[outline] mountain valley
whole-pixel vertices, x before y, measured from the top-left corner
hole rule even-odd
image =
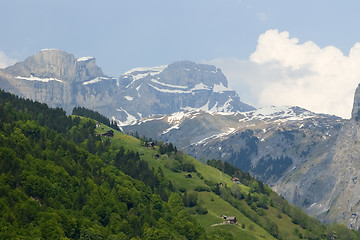
[[[276,192],[311,215],[326,223],[338,222],[358,231],[360,224],[360,190],[358,181],[360,177],[358,161],[360,157],[359,145],[360,137],[359,111],[360,93],[359,87],[355,93],[353,115],[349,121],[335,116],[314,113],[302,108],[294,106],[256,109],[242,102],[236,92],[229,88],[227,80],[219,68],[214,66],[183,61],[157,67],[137,68],[128,71],[116,79],[104,74],[92,57],[75,58],[73,55],[60,50],[45,49],[21,62],[0,70],[0,88],[11,93],[63,109],[70,115],[73,108],[79,106],[94,110],[117,122],[124,132],[146,137],[158,142],[171,142],[180,150],[205,163],[209,160],[218,159],[232,164],[267,184]]]
[[[22,99],[0,90],[0,204],[2,211],[0,218],[0,238],[5,239],[133,239],[228,239],[332,239],[360,239],[360,234],[341,225],[335,224],[325,226],[315,219],[308,216],[298,208],[291,205],[265,185],[233,166],[220,160],[211,160],[206,165],[175,149],[172,144],[159,142],[149,147],[148,139],[143,138],[137,139],[109,127],[110,120],[105,120],[98,112],[84,111],[84,116],[67,116],[63,110],[50,108],[40,103]],[[90,114],[101,123],[85,116]],[[105,136],[109,131],[113,134]]]

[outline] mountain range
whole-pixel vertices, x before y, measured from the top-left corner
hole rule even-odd
[[[262,180],[290,202],[299,206],[309,214],[316,217],[326,223],[337,221],[345,224],[350,228],[359,229],[360,223],[360,186],[358,182],[360,166],[358,160],[360,156],[359,145],[360,139],[359,106],[360,98],[360,86],[355,90],[354,104],[351,119],[345,120],[335,116],[323,114],[317,114],[298,107],[272,107],[240,113],[221,113],[197,110],[197,111],[178,112],[170,115],[153,118],[145,118],[125,127],[125,131],[141,134],[160,140],[175,142],[189,154],[204,161],[215,158],[227,161]]]
[[[76,106],[80,106],[93,109],[105,115],[118,120],[121,125],[126,125],[139,118],[151,116],[155,114],[170,114],[174,112],[189,109],[200,109],[224,112],[233,111],[247,111],[255,108],[241,102],[236,92],[228,88],[227,81],[221,70],[213,66],[186,61],[178,62],[165,66],[149,68],[135,68],[125,73],[117,79],[105,75],[95,62],[95,58],[91,57],[75,58],[73,55],[60,50],[50,49],[45,49],[23,61],[0,71],[0,85],[2,89],[17,95],[45,103],[53,107],[61,107],[69,113]]]
[[[46,103],[53,107],[60,107],[70,113],[74,106],[87,107],[116,120],[125,132],[137,133],[158,140],[175,143],[181,149],[200,160],[220,159],[231,163],[261,179],[289,201],[301,207],[308,213],[326,223],[337,221],[357,230],[360,225],[359,165],[357,161],[360,157],[359,144],[359,118],[360,88],[355,91],[353,117],[348,121],[335,116],[314,113],[299,107],[272,107],[257,110],[241,101],[237,93],[229,88],[226,78],[219,68],[213,66],[183,61],[164,66],[132,69],[116,79],[105,75],[97,65],[92,57],[76,58],[72,55],[60,50],[43,50],[21,62],[0,71],[0,88],[23,97]]]

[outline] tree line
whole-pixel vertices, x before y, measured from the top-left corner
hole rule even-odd
[[[79,107],[74,107],[72,111],[72,115],[76,115],[85,117],[93,119],[100,123],[102,123],[116,130],[120,131],[120,130],[115,120],[111,120],[111,121],[105,116],[96,111],[88,109],[87,108],[78,106]]]

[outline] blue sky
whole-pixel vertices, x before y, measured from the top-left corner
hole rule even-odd
[[[1,0],[1,9],[0,66],[4,67],[16,61],[20,61],[44,48],[53,48],[65,50],[76,57],[93,56],[106,74],[117,77],[131,68],[142,66],[154,66],[166,64],[179,60],[187,60],[214,64],[220,67],[228,78],[230,86],[237,90],[243,100],[258,107],[280,103],[275,99],[279,92],[270,95],[273,88],[282,82],[283,91],[287,91],[291,84],[305,86],[302,91],[280,100],[283,105],[299,105],[314,111],[330,113],[348,117],[351,106],[341,112],[344,106],[352,105],[353,91],[360,79],[356,81],[358,75],[350,76],[354,80],[345,84],[348,88],[338,98],[337,102],[343,101],[344,96],[352,95],[343,106],[338,105],[339,110],[333,111],[334,101],[325,109],[321,109],[322,102],[334,94],[334,90],[319,95],[322,100],[312,97],[310,102],[319,101],[319,106],[311,106],[311,103],[304,103],[300,101],[309,97],[300,95],[309,91],[315,94],[317,88],[326,87],[326,76],[335,75],[327,72],[326,68],[308,68],[303,66],[313,65],[309,52],[319,51],[317,57],[324,55],[322,51],[331,45],[345,56],[339,60],[345,66],[336,73],[337,77],[331,87],[337,89],[336,83],[344,85],[340,77],[347,67],[348,62],[356,65],[357,58],[350,61],[349,53],[356,43],[360,41],[359,18],[360,1],[306,0],[302,1],[270,0],[138,0],[124,1],[106,0],[102,1],[66,0],[19,0],[9,1]],[[288,52],[294,52],[288,49],[277,48],[283,55],[266,58],[269,49],[273,48],[274,41],[283,44],[287,39],[293,43],[289,48],[302,48],[301,53],[294,53],[305,55],[302,63],[287,62],[290,56],[282,56]],[[294,73],[312,73],[314,78],[299,81],[299,77],[293,78]],[[317,70],[322,77],[320,83],[311,85],[311,89],[305,89],[309,82],[316,81],[314,75],[318,75]],[[259,45],[260,35],[267,44]],[[328,58],[334,58],[330,51],[325,51]],[[313,43],[316,47],[303,46],[308,42]],[[284,69],[292,72],[284,77]],[[293,98],[287,103],[286,98]],[[275,61],[277,65],[270,65]]]

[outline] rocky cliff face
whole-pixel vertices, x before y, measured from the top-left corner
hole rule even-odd
[[[303,166],[301,179],[293,175],[289,177],[290,183],[283,183],[278,185],[279,192],[284,193],[289,200],[306,209],[308,213],[319,218],[326,223],[337,221],[345,224],[354,229],[359,229],[360,223],[359,219],[360,203],[360,187],[358,181],[360,174],[360,164],[359,160],[360,156],[360,148],[359,144],[360,138],[360,124],[352,120],[346,122],[341,129],[335,142],[323,154],[322,158],[311,159],[311,163]]]
[[[285,192],[290,191],[292,185],[297,187],[296,195],[288,196],[292,201],[305,208],[311,214],[320,218],[325,222],[337,221],[345,224],[354,229],[359,229],[360,225],[360,187],[359,183],[360,173],[360,123],[358,117],[360,98],[360,88],[358,87],[355,92],[354,103],[352,114],[352,119],[346,121],[341,129],[335,142],[324,154],[323,158],[315,159],[314,164],[305,171],[303,178],[292,179],[292,184],[285,184],[279,185],[280,192]]]
[[[60,50],[46,49],[12,66],[0,71],[0,88],[23,97],[46,103],[53,107],[61,107],[70,113],[74,106],[83,106],[97,111],[109,117],[117,119],[122,124],[127,124],[137,119],[158,114],[169,114],[186,109],[200,109],[224,112],[253,110],[253,108],[241,102],[236,92],[228,88],[226,77],[222,74],[221,70],[213,66],[193,63],[188,61],[176,62],[167,66],[148,68],[136,68],[122,75],[118,81],[113,78],[106,76],[96,64],[94,58],[90,57],[75,58],[73,55]]]
[[[76,58],[72,55],[60,50],[47,49],[43,50],[21,62],[0,71],[0,87],[5,90],[23,97],[46,103],[53,107],[59,107],[64,108],[67,112],[71,112],[72,108],[79,105],[95,109],[101,109],[114,100],[110,98],[116,94],[114,90],[116,87],[116,80],[103,74],[101,70],[96,64],[94,58],[90,57]]]
[[[167,66],[162,66],[150,68],[136,68],[129,71],[120,77],[119,82],[119,86],[124,99],[124,102],[119,110],[122,114],[122,119],[125,119],[125,125],[136,119],[159,114],[169,114],[180,111],[195,109],[210,110],[218,112],[226,112],[245,111],[254,109],[254,108],[241,102],[239,97],[236,92],[228,88],[228,84],[226,78],[220,70],[214,66],[194,63],[186,60],[181,62],[176,62]]]
[[[17,75],[23,78],[33,76],[42,79],[50,79],[52,78],[60,80],[67,83],[81,82],[81,83],[97,77],[106,77],[95,63],[95,58],[90,57],[76,58],[72,55],[60,50],[50,49],[45,49],[30,57],[23,62],[18,63],[11,67],[6,69],[4,73],[10,73],[13,75]]]
[[[353,107],[352,112],[352,119],[360,118],[360,110],[359,112],[360,108],[360,84],[359,84],[355,92]]]

